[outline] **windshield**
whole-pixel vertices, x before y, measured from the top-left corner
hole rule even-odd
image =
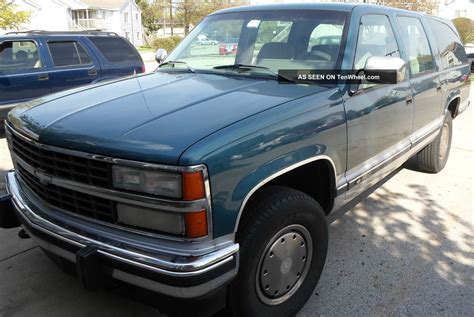
[[[251,72],[261,72],[265,67],[276,73],[282,69],[335,69],[338,59],[348,13],[335,11],[300,11],[260,11],[219,14],[208,16],[198,25],[193,30],[168,57],[165,61],[179,61],[184,62],[193,70],[203,70],[221,72],[236,72],[239,68],[219,68],[218,66],[239,64],[261,66],[262,68],[252,68]]]

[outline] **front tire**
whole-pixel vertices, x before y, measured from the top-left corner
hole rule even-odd
[[[423,171],[431,173],[437,173],[441,171],[445,166],[447,162],[449,156],[452,139],[452,120],[451,113],[448,111],[446,114],[443,124],[437,137],[429,144],[417,154],[417,159],[418,167]]]
[[[241,246],[239,274],[230,286],[229,298],[232,310],[235,316],[291,316],[297,313],[311,295],[318,282],[325,263],[328,241],[328,227],[325,215],[322,209],[314,199],[302,192],[290,188],[271,186],[261,190],[250,202],[240,226],[237,235],[237,240]]]

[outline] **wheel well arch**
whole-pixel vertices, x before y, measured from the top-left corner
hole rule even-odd
[[[309,195],[318,202],[323,209],[326,215],[331,211],[336,193],[336,171],[334,163],[329,157],[321,156],[301,162],[273,174],[255,186],[247,195],[242,202],[236,222],[234,230],[236,233],[242,220],[245,216],[246,207],[253,198],[257,197],[258,192],[267,187],[273,185],[289,187],[303,192]]]
[[[458,110],[460,102],[460,98],[461,97],[457,96],[456,97],[450,100],[446,108],[448,112],[449,111],[450,112],[453,119],[458,115]]]

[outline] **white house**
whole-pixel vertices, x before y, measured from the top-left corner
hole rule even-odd
[[[440,0],[439,3],[438,12],[438,16],[451,20],[456,18],[463,17],[474,19],[474,1],[470,0]]]
[[[30,21],[21,28],[25,30],[71,31],[98,30],[113,32],[125,37],[136,46],[143,45],[143,35],[144,35],[141,17],[141,11],[134,0],[9,0],[17,6],[18,10],[30,11]]]

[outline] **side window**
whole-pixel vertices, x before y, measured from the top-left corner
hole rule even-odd
[[[133,48],[123,39],[119,37],[92,36],[88,38],[99,50],[102,54],[108,61],[112,63],[131,62],[141,62],[140,58]]]
[[[436,34],[436,40],[440,53],[440,57],[444,68],[453,67],[467,62],[467,56],[459,38],[452,29],[446,24],[442,22],[431,19],[428,19],[431,28],[434,34]]]
[[[41,60],[39,54],[38,48],[35,42],[31,41],[5,41],[0,44],[0,71],[4,71],[15,72],[42,68]]]
[[[434,70],[433,56],[432,55],[427,37],[419,18],[407,17],[398,17],[398,21],[402,32],[402,37],[404,46],[407,51],[408,58],[411,71],[414,76],[421,73]]]
[[[90,64],[91,60],[83,48],[80,44],[74,41],[59,41],[57,42],[48,42],[48,46],[55,66],[72,66],[77,65]]]
[[[258,30],[253,53],[253,60],[257,62],[263,59],[290,59],[292,54],[290,46],[287,44],[290,31],[293,23],[288,21],[261,21],[258,26]]]
[[[364,15],[361,19],[354,63],[354,69],[359,70],[364,68],[368,58],[372,56],[387,56],[400,57],[399,50],[391,25],[387,16],[383,15]],[[374,83],[362,83],[359,88],[363,89],[377,85]]]

